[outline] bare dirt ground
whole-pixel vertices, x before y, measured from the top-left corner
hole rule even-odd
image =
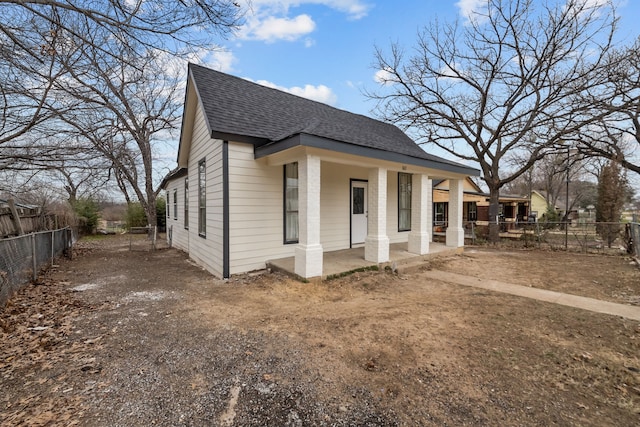
[[[119,237],[79,242],[73,261],[63,260],[37,284],[24,287],[0,312],[0,425],[171,426],[392,426],[525,425],[628,426],[640,424],[640,322],[426,279],[420,272],[400,277],[386,272],[361,273],[320,284],[304,284],[275,273],[236,277],[226,282],[212,278],[176,250],[129,251],[128,240]],[[552,252],[467,248],[466,254],[432,261],[423,269],[438,269],[631,304],[639,304],[640,272],[628,258]]]

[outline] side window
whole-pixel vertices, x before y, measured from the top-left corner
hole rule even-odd
[[[201,237],[206,237],[206,163],[204,158],[198,163],[198,232]]]
[[[174,219],[176,219],[177,221],[178,213],[178,194],[177,189],[174,189],[173,204],[174,215]]]
[[[298,162],[287,164],[284,167],[284,243],[297,243],[299,239],[298,206]]]
[[[398,231],[411,231],[411,197],[412,175],[405,173],[398,173]]]
[[[186,177],[184,183],[184,228],[187,229],[189,228],[189,196],[188,177]]]

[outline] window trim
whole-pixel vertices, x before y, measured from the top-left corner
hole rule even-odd
[[[173,195],[173,219],[176,220],[178,219],[178,192],[177,188],[174,188]]]
[[[198,162],[198,222],[198,235],[201,237],[206,238],[206,159],[204,158]]]
[[[412,174],[408,173],[398,172],[397,183],[397,209],[398,221],[397,219],[398,227],[398,232],[402,232],[411,231],[412,201]],[[401,207],[401,177],[405,177],[409,180],[405,183],[408,187],[406,191],[408,194],[405,200],[408,200],[408,207]],[[405,227],[401,227],[400,219],[401,217],[401,212],[405,212],[407,211],[409,212],[408,223]]]
[[[448,202],[434,202],[433,205],[433,225],[436,226],[442,226],[447,224],[448,210]],[[437,212],[438,206],[442,206],[442,219],[438,221]]]
[[[464,202],[467,203],[467,218],[466,218],[468,222],[472,222],[477,221],[477,202],[473,201],[469,201],[471,202]],[[473,214],[473,219],[472,216],[472,212]]]
[[[288,188],[287,171],[287,166],[292,165],[296,165],[296,173],[297,177],[296,179],[298,184],[297,188],[299,188],[298,162],[294,162],[283,165],[283,244],[295,244],[299,243],[299,216],[298,217],[298,235],[296,239],[287,239],[288,234],[287,225],[287,214],[290,212],[295,212],[299,215],[299,205],[297,210],[293,211],[287,211],[287,192]],[[299,193],[297,193],[298,199],[299,203]]]
[[[184,184],[184,229],[187,230],[189,229],[189,194],[188,177],[185,177]]]

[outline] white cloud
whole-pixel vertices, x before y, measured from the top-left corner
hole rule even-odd
[[[330,88],[324,85],[320,85],[316,86],[308,84],[303,87],[299,87],[295,86],[290,88],[287,88],[265,80],[257,80],[255,83],[303,97],[309,99],[331,105],[335,105],[337,102],[337,97]],[[248,79],[246,79],[252,81],[254,80]]]
[[[255,11],[262,11],[266,9],[270,10],[275,13],[284,14],[288,13],[289,9],[293,7],[297,7],[306,4],[313,4],[322,5],[346,14],[352,19],[360,19],[366,15],[373,5],[361,0],[245,0],[249,7]]]
[[[389,70],[385,69],[379,69],[374,75],[373,80],[382,85],[388,85],[392,84],[396,80],[394,76]]]
[[[232,51],[223,48],[219,48],[213,52],[207,49],[200,49],[187,55],[185,59],[189,62],[200,64],[213,69],[223,72],[229,72],[233,71],[233,65],[237,60]],[[180,67],[177,71],[178,75],[183,75],[186,65],[186,64],[180,62]]]
[[[245,9],[249,12],[246,18],[246,23],[238,32],[238,39],[259,40],[270,42],[274,42],[278,40],[295,41],[311,33],[316,29],[316,25],[312,17],[307,14],[301,14],[293,18],[289,17],[289,9],[307,4],[323,5],[329,8],[346,14],[351,19],[356,20],[366,16],[372,6],[360,0],[243,0]],[[311,47],[315,42],[309,38],[304,38],[305,47]]]
[[[245,28],[243,28],[242,34],[244,38],[262,40],[268,42],[273,42],[277,40],[282,40],[293,41],[314,31],[315,27],[315,23],[309,15],[303,14],[292,19],[286,18],[277,18],[272,16],[262,20],[251,20]]]
[[[222,72],[229,72],[233,70],[233,63],[237,62],[233,52],[226,50],[220,50],[212,53],[205,58],[205,62],[208,67],[215,69]]]
[[[486,19],[486,16],[488,4],[488,0],[460,0],[455,4],[460,10],[460,14],[465,20],[465,24],[468,24],[472,22],[480,23]]]

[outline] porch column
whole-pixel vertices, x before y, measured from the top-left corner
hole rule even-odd
[[[427,206],[426,215],[427,231],[429,238],[429,242],[433,242],[433,182],[431,178],[427,178],[427,185],[428,197],[429,202]]]
[[[430,231],[431,226],[429,223],[430,215],[427,214],[432,209],[430,180],[427,175],[417,174],[412,175],[411,202],[411,229],[408,239],[408,250],[409,252],[421,255],[429,253]]]
[[[446,232],[446,246],[457,247],[464,247],[463,212],[463,180],[459,179],[450,179],[448,221],[448,226]]]
[[[309,155],[298,161],[298,210],[299,232],[299,243],[295,249],[295,273],[304,278],[309,278],[322,276],[323,262],[323,249],[320,243],[320,191],[321,163],[319,157]]]
[[[387,214],[387,170],[384,168],[376,168],[369,171],[368,182],[368,233],[365,242],[365,260],[378,263],[389,261],[389,239],[386,234]]]

